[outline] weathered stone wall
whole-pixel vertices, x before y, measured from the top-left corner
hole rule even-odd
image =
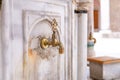
[[[113,32],[119,32],[120,30],[120,4],[119,6],[120,0],[110,0],[110,27]]]

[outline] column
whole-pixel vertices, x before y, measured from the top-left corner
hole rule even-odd
[[[87,65],[87,11],[84,10],[79,13],[77,13],[78,17],[78,80],[87,80],[87,72],[86,74],[87,70],[86,72],[87,67],[86,63]]]
[[[90,4],[89,6],[88,17],[88,34],[89,36],[90,32],[94,32],[94,12],[93,14],[94,8],[94,0],[89,0]]]
[[[1,16],[2,18],[1,28],[1,32],[2,36],[1,34],[2,40],[1,39],[2,45],[2,80],[11,80],[11,74],[12,76],[11,69],[11,62],[12,64],[11,59],[11,55],[12,57],[11,53],[11,49],[9,48],[11,48],[10,43],[11,45],[10,38],[10,19],[11,21],[10,16],[10,10],[9,6],[10,8],[9,3],[10,0],[1,0],[3,1],[2,4]]]
[[[87,68],[87,18],[88,18],[87,14],[87,10],[78,10],[80,11],[75,11],[76,20],[78,25],[76,25],[78,34],[77,35],[77,40],[78,38],[77,43],[78,43],[77,48],[77,54],[78,52],[77,56],[78,54],[77,60],[78,58],[77,62],[78,60],[78,68],[77,66],[78,69],[77,80],[87,80],[87,70],[86,72]]]
[[[74,69],[74,72],[77,72],[77,74],[76,76],[74,75],[75,76],[73,80],[87,80],[87,37],[88,23],[88,12],[87,10],[88,6],[86,0],[76,0],[76,2],[75,6],[76,6],[74,10],[74,17],[75,29],[76,31],[74,33],[76,37],[74,37],[75,39],[73,40],[77,41],[73,43],[77,45],[77,49],[76,49],[77,51],[77,56],[76,59],[77,57],[76,63],[77,61],[76,67],[77,65],[77,71]],[[72,54],[75,54],[76,52],[74,53]]]

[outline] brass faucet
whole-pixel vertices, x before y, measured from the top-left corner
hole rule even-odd
[[[40,40],[40,45],[42,49],[45,49],[48,48],[49,46],[52,46],[52,47],[57,47],[57,46],[59,47],[59,52],[61,55],[64,52],[64,48],[63,45],[60,40],[57,40],[57,38],[56,38],[56,32],[57,32],[56,27],[57,25],[55,25],[56,24],[56,22],[54,22],[55,24],[53,24],[53,27],[54,29],[53,28],[52,39],[50,40],[44,37]],[[54,21],[57,21],[54,19]],[[52,22],[53,23],[53,22]]]
[[[41,48],[43,48],[44,49],[49,47],[50,45],[54,47],[59,46],[59,52],[61,55],[64,51],[64,49],[62,43],[56,39],[55,32],[56,31],[53,31],[52,38],[53,39],[49,40],[46,38],[42,38],[40,42]]]
[[[96,40],[93,36],[91,31],[88,38],[88,40],[94,40],[94,45],[96,42]]]

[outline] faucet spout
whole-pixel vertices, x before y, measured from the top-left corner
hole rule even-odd
[[[64,51],[64,48],[61,42],[59,45],[59,52],[61,55]]]
[[[54,46],[52,47],[59,46],[59,52],[61,55],[64,51],[64,49],[62,43],[56,39],[56,31],[53,31],[52,38],[52,44],[53,42],[52,46]]]

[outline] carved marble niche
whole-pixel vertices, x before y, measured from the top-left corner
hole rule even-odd
[[[2,37],[5,39],[7,38],[10,43],[9,44],[5,43],[2,45],[6,44],[8,45],[9,51],[5,51],[5,47],[3,51],[5,53],[4,62],[6,62],[6,65],[3,65],[4,69],[3,78],[3,80],[70,80],[68,77],[70,73],[68,75],[68,71],[69,67],[67,62],[70,57],[69,55],[68,57],[68,52],[70,55],[71,50],[70,49],[71,44],[67,42],[69,41],[70,43],[71,37],[71,32],[70,34],[71,28],[70,17],[67,16],[71,16],[67,13],[71,13],[69,7],[69,2],[65,1],[52,1],[46,0],[34,1],[28,0],[26,1],[22,0],[18,2],[17,0],[13,0],[11,5],[10,6],[12,7],[9,7],[10,13],[11,14],[7,15],[9,11],[4,15],[9,16],[9,19],[6,21],[10,22],[9,28],[7,29],[10,29],[11,34],[9,37],[5,35],[5,36]],[[57,21],[58,25],[57,27],[58,31],[57,40],[60,36],[60,39],[63,44],[64,48],[64,52],[63,54],[59,54],[58,47],[53,47],[51,46],[45,49],[42,49],[40,46],[40,41],[42,37],[51,38],[53,33],[51,24],[49,23],[54,19]],[[11,56],[8,61],[7,57],[8,57]],[[4,20],[6,25],[7,22]],[[5,24],[4,27],[6,26]],[[69,25],[69,29],[68,27]]]
[[[25,73],[24,77],[25,77],[29,80],[57,80],[59,75],[59,73],[62,74],[62,73],[59,72],[60,66],[59,68],[60,64],[59,63],[60,59],[59,57],[63,54],[59,55],[58,48],[59,47],[53,47],[51,46],[47,48],[43,49],[41,48],[40,44],[41,44],[40,42],[43,37],[50,39],[52,38],[53,30],[52,32],[53,26],[51,26],[51,21],[52,23],[53,19],[57,19],[55,20],[58,21],[58,25],[61,25],[61,20],[60,22],[61,18],[58,14],[46,12],[46,15],[44,15],[44,12],[39,12],[41,13],[34,11],[26,11],[24,12],[25,22],[25,28],[27,28],[24,33],[28,32],[27,33],[26,36],[27,40],[26,38],[27,45],[26,48],[27,54],[25,55],[24,56],[25,65],[24,70],[24,75]],[[60,26],[57,26],[58,32],[59,33],[56,37],[62,38],[60,37],[63,37],[59,35],[63,35],[61,33]],[[64,40],[60,40],[63,41],[64,43]],[[62,64],[60,65],[65,65],[63,64]]]

